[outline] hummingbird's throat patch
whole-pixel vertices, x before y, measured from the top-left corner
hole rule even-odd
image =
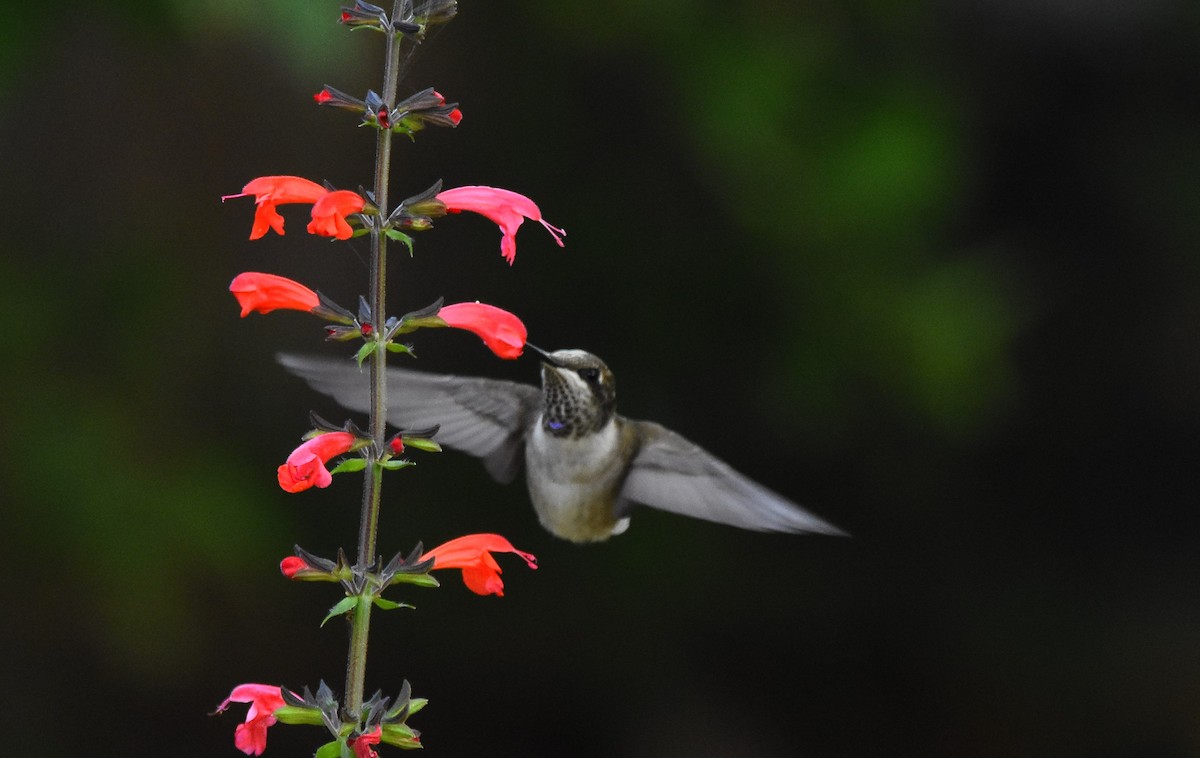
[[[576,438],[599,431],[607,420],[609,413],[590,387],[574,373],[550,370],[545,372],[544,383],[543,428],[550,435],[560,438]]]

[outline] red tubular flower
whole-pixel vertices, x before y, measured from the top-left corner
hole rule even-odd
[[[500,535],[483,533],[464,536],[451,540],[424,553],[422,559],[434,558],[433,569],[462,568],[465,585],[475,593],[482,595],[493,594],[503,597],[503,582],[499,576],[502,571],[490,552],[512,552],[523,558],[531,569],[537,569],[536,557],[529,553],[518,550],[506,539]]]
[[[516,249],[515,234],[525,218],[537,221],[550,233],[560,247],[564,245],[561,237],[566,234],[564,230],[553,226],[543,219],[539,208],[532,200],[518,193],[503,189],[484,186],[466,186],[443,191],[436,197],[446,205],[449,212],[471,211],[485,216],[497,224],[502,232],[501,253],[511,266],[515,259]]]
[[[269,228],[274,229],[280,235],[284,235],[284,219],[276,210],[277,205],[292,203],[314,203],[329,192],[324,187],[309,180],[294,176],[268,176],[257,178],[246,184],[241,193],[226,196],[222,196],[222,200],[254,194],[257,207],[250,237],[251,241],[263,237]]]
[[[363,197],[349,190],[329,191],[316,201],[312,209],[312,220],[306,228],[310,233],[324,236],[335,237],[340,240],[349,239],[353,234],[353,230],[347,222],[345,216],[362,211],[364,207]]]
[[[497,307],[476,302],[477,303],[460,303],[442,307],[436,315],[452,327],[468,330],[482,338],[486,346],[503,359],[515,359],[522,354],[527,335],[526,327],[515,315]]]
[[[347,745],[353,749],[356,758],[378,758],[378,753],[370,746],[380,744],[382,733],[382,728],[377,726],[374,731],[359,736],[359,737],[348,740]]]
[[[233,702],[250,703],[245,722],[237,726],[235,733],[235,746],[245,754],[258,756],[264,752],[266,745],[267,729],[277,722],[272,713],[284,705],[281,687],[261,684],[242,684],[234,688],[229,697],[217,707],[216,712],[221,713]]]
[[[301,284],[285,277],[265,273],[245,272],[235,277],[229,288],[241,306],[241,317],[245,317],[252,312],[265,314],[277,309],[290,309],[311,312],[320,305],[319,296],[313,291]]]
[[[325,465],[331,458],[350,451],[357,441],[354,435],[347,432],[328,432],[309,439],[294,450],[288,457],[287,462],[278,468],[278,480],[281,487],[287,492],[299,492],[315,486],[321,488],[328,487],[332,480],[332,476]]]

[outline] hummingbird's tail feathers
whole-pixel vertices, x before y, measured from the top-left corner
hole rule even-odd
[[[536,413],[541,393],[534,386],[499,380],[442,375],[390,367],[387,372],[388,423],[402,430],[441,425],[436,439],[441,445],[481,458],[490,474],[500,482],[509,482],[520,472],[523,462],[523,441],[525,422],[529,414]],[[276,357],[286,369],[305,381],[315,390],[331,397],[345,408],[366,413],[370,406],[370,378],[367,371],[358,369],[352,361],[281,353]]]
[[[697,445],[653,422],[635,421],[640,426],[643,444],[633,461],[620,494],[621,503],[640,503],[662,510],[755,531],[799,533],[816,533],[834,536],[850,536],[842,530],[736,471]]]

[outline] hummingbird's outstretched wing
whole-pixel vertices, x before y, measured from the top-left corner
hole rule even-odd
[[[416,429],[441,425],[435,439],[444,446],[481,458],[490,474],[500,482],[511,482],[523,466],[524,430],[530,416],[536,413],[540,403],[540,390],[532,385],[493,379],[455,377],[389,367],[387,374],[388,422],[401,429]],[[366,368],[360,370],[350,361],[279,353],[277,358],[284,367],[305,381],[315,390],[329,396],[349,410],[365,412],[369,409],[369,375]]]
[[[775,532],[810,532],[842,536],[846,533],[740,473],[687,439],[653,422],[626,420],[637,426],[643,443],[633,460],[619,497],[617,517],[625,516],[635,502],[658,509],[751,530]]]

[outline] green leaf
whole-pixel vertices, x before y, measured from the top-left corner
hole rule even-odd
[[[409,604],[392,601],[381,597],[376,597],[373,602],[375,606],[383,610],[392,610],[402,608],[415,609],[415,606]]]
[[[358,596],[347,596],[332,607],[325,618],[321,622],[320,626],[324,626],[331,618],[347,613],[355,607],[359,600]]]
[[[405,459],[394,459],[379,463],[384,468],[390,470],[397,470],[415,465],[412,461]]]
[[[377,341],[372,340],[363,344],[363,345],[356,354],[356,359],[359,369],[365,360],[377,349],[379,344]]]
[[[384,234],[390,239],[404,244],[408,249],[411,258],[413,256],[414,252],[413,238],[406,234],[395,229],[387,229]]]
[[[428,703],[428,698],[412,698],[409,702],[409,716],[415,714],[424,708]]]
[[[341,754],[341,742],[337,741],[332,741],[321,746],[314,754],[314,758],[338,758]]]
[[[366,466],[366,460],[360,457],[341,460],[336,467],[330,470],[331,474],[351,472],[356,472],[364,470]]]
[[[402,343],[388,342],[386,345],[386,349],[390,352],[411,354],[412,351],[411,346]]]

